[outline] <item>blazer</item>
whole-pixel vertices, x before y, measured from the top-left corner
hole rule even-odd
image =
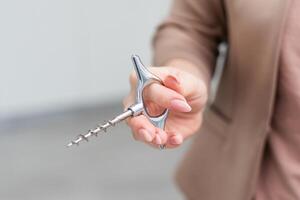
[[[218,52],[218,46],[222,40],[228,43],[228,52],[226,61],[215,99],[209,106],[204,115],[204,120],[200,132],[195,135],[192,145],[181,162],[176,175],[176,179],[180,188],[189,200],[246,200],[255,199],[256,185],[268,131],[270,127],[270,121],[276,91],[277,73],[279,62],[279,51],[281,47],[281,41],[290,0],[174,0],[169,16],[158,28],[154,40],[154,61],[156,65],[163,65],[173,58],[183,58],[197,65],[206,76],[210,77],[213,73]]]

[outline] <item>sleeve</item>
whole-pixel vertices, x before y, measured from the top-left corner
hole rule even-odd
[[[176,59],[184,59],[194,64],[203,71],[204,75],[211,76],[212,73],[215,66],[216,59],[218,52],[218,45],[225,37],[225,9],[222,0],[174,0],[169,16],[158,26],[156,33],[153,39],[154,57],[154,64],[158,66],[161,65],[165,65],[169,60]]]

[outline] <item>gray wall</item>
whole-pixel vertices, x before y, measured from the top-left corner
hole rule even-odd
[[[101,103],[120,98],[126,94],[128,89],[128,75],[132,68],[130,54],[137,53],[142,57],[145,63],[149,64],[151,60],[151,51],[150,40],[156,25],[167,13],[171,0],[133,0],[129,1],[111,0],[87,0],[83,1],[75,0],[11,0],[9,1],[0,1],[0,70],[0,114],[2,118],[23,114],[48,111],[94,103]]]

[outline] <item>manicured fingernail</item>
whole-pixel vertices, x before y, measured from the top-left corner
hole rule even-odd
[[[178,136],[174,136],[170,138],[170,143],[174,145],[177,145],[182,143],[182,137],[177,135]]]
[[[162,145],[163,144],[167,142],[167,137],[168,139],[167,133],[162,130],[159,129],[158,132],[157,132],[161,140]]]
[[[171,107],[176,109],[182,112],[190,112],[192,109],[189,104],[185,101],[183,100],[175,99],[171,101]]]
[[[168,79],[170,80],[176,84],[180,84],[179,80],[174,76],[170,75],[166,78],[170,78]]]
[[[139,132],[140,135],[145,141],[150,142],[152,141],[152,138],[150,133],[145,129],[140,129]]]
[[[162,144],[161,138],[157,135],[155,138],[155,143],[159,145]]]

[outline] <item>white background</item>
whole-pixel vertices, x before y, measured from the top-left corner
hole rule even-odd
[[[145,64],[149,64],[151,60],[151,37],[158,23],[168,12],[170,0],[132,0],[128,1],[112,0],[87,0],[83,1],[75,0],[11,0],[7,1],[0,1],[0,118],[4,118],[23,114],[65,109],[71,107],[118,100],[128,92],[128,75],[132,69],[130,57],[133,53],[140,54]]]

